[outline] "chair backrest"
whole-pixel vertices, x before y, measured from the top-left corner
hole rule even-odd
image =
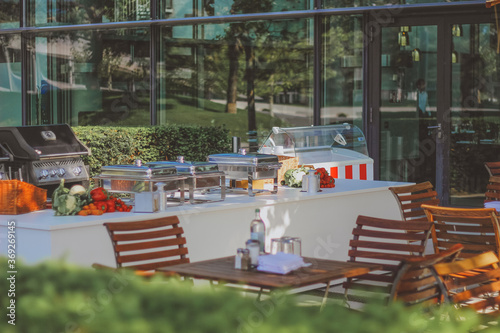
[[[351,258],[347,261],[379,263],[383,266],[382,270],[369,273],[353,279],[347,279],[344,285],[347,294],[350,290],[359,289],[364,289],[364,294],[369,298],[377,298],[386,301],[391,291],[391,285],[393,281],[399,265],[402,260],[415,256],[422,256],[425,250],[425,245],[429,236],[432,224],[428,222],[408,222],[397,220],[383,219],[359,215],[357,219],[356,226],[352,231],[353,237],[349,244],[350,248],[347,255]]]
[[[189,263],[189,259],[186,256],[189,250],[185,246],[187,240],[183,236],[183,230],[179,225],[179,220],[177,216],[170,216],[152,220],[133,222],[125,222],[105,223],[104,225],[107,229],[112,241],[115,253],[117,267],[125,267],[137,270],[147,271],[156,269],[162,267],[185,263]]]
[[[403,302],[407,305],[423,304],[428,305],[440,304],[445,300],[446,294],[446,289],[432,266],[441,262],[452,262],[456,259],[463,247],[461,244],[456,244],[451,248],[437,254],[433,254],[420,257],[414,257],[403,260],[400,265],[392,286],[390,301],[399,301]]]
[[[500,162],[485,162],[484,164],[490,176],[500,176]]]
[[[500,271],[498,258],[493,251],[488,251],[472,257],[450,263],[439,263],[433,266],[436,272],[442,280],[447,292],[447,297],[450,302],[463,306],[467,306],[477,311],[484,312],[494,316],[498,319],[499,314],[500,298],[497,293],[500,291]],[[476,274],[469,274],[473,272]]]
[[[439,204],[439,200],[437,197],[437,193],[434,189],[432,184],[429,181],[418,184],[398,187],[390,187],[389,189],[395,197],[399,205],[402,217],[406,221],[427,221],[426,215],[421,207],[422,204],[437,205]]]
[[[498,254],[500,245],[499,230],[499,223],[496,214],[496,210],[492,208],[460,208],[423,205],[425,211],[429,221],[433,222],[434,224],[431,234],[435,253],[438,253],[458,243],[463,244],[464,248],[461,252],[460,256],[464,258],[488,251],[492,251]]]
[[[484,202],[496,201],[500,201],[500,176],[491,176],[487,185],[486,191],[485,194],[485,198]]]

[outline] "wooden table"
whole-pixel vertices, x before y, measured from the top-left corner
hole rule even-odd
[[[293,288],[303,287],[321,283],[325,283],[327,285],[323,299],[322,308],[326,301],[331,281],[344,278],[354,277],[365,274],[371,271],[382,269],[382,266],[378,264],[371,264],[320,259],[304,257],[304,262],[312,264],[307,267],[303,267],[290,273],[285,275],[263,272],[255,270],[246,271],[234,269],[234,256],[220,258],[186,264],[176,265],[159,269],[159,271],[170,272],[174,272],[182,276],[203,279],[225,283],[231,283],[242,284],[259,287],[262,289]]]

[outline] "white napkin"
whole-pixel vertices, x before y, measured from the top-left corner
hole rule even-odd
[[[491,201],[489,202],[485,202],[484,205],[485,208],[494,208],[498,211],[496,212],[500,212],[500,201]]]
[[[279,274],[286,274],[292,271],[301,267],[308,266],[303,260],[303,258],[297,255],[288,253],[278,252],[277,254],[271,255],[267,255],[259,256],[259,262],[257,270],[262,271]]]

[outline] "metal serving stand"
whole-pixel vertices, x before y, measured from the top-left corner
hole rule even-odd
[[[277,193],[278,191],[278,170],[281,166],[278,157],[279,156],[259,153],[246,153],[246,150],[240,149],[240,153],[229,153],[209,155],[208,160],[210,162],[217,163],[219,170],[224,171],[229,182],[229,189],[237,189],[236,184],[236,180],[248,180],[248,187],[247,191],[249,196],[255,196],[256,193],[264,192]],[[273,189],[270,191],[265,189],[261,190],[254,189],[252,184],[254,180],[260,180],[262,179],[273,179]]]
[[[362,132],[357,126],[345,123],[337,125],[314,126],[287,128],[274,127],[268,137],[260,148],[259,153],[280,155],[294,157],[298,157],[298,165],[309,165],[315,168],[319,168],[323,167],[327,170],[336,178],[359,179],[364,179],[373,180],[373,160],[368,155],[367,145],[366,140]]]
[[[188,178],[183,175],[178,175],[176,167],[169,165],[159,165],[155,166],[145,165],[138,159],[134,165],[123,165],[103,166],[101,169],[101,174],[93,178],[98,182],[98,186],[102,186],[107,192],[129,194],[133,195],[136,208],[144,203],[146,206],[148,200],[158,203],[158,207],[152,207],[150,211],[162,210],[162,207],[166,207],[167,196],[161,198],[161,194],[171,194],[180,193],[179,203],[182,205],[185,201],[185,182]],[[149,212],[149,208],[144,211]]]
[[[184,161],[183,157],[179,155],[177,161],[161,161],[148,163],[145,165],[152,167],[159,167],[166,166],[176,168],[177,174],[187,177],[187,182],[186,180],[189,196],[189,201],[191,204],[208,202],[221,201],[225,200],[226,193],[225,174],[223,171],[219,171],[218,165],[216,163],[206,162],[198,162]],[[215,200],[203,198],[199,196],[194,197],[196,193],[200,193],[204,195],[212,191],[220,191],[220,200]]]

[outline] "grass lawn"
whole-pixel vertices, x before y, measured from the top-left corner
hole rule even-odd
[[[209,100],[192,98],[184,96],[174,96],[176,97],[160,100],[163,110],[159,112],[161,125],[170,124],[201,126],[224,126],[230,130],[230,136],[236,136],[241,137],[243,143],[247,141],[248,123],[248,114],[247,110],[239,109],[236,114],[225,113],[225,105],[213,102]],[[109,107],[110,111],[106,111],[87,113],[79,118],[79,125],[83,126],[88,125],[135,126],[146,126],[150,124],[149,99],[144,99],[137,102],[137,107],[130,109],[117,107],[113,108]],[[257,127],[259,139],[259,143],[267,137],[273,126],[286,127],[290,125],[276,117],[271,117],[269,113],[257,112]],[[104,98],[108,101],[118,99],[122,96],[108,96]],[[109,104],[105,102],[104,105]]]

